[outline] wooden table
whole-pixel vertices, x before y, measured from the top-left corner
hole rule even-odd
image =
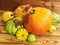
[[[2,9],[2,10],[0,10],[0,45],[60,45],[60,23],[56,26],[57,30],[54,33],[49,33],[49,32],[47,32],[48,33],[42,34],[43,35],[37,36],[37,39],[36,42],[33,43],[30,43],[26,41],[26,42],[21,42],[17,40],[16,37],[7,33],[5,29],[5,25],[4,22],[2,22],[2,18],[1,18],[3,12],[5,12],[5,8],[6,10],[13,10],[14,9],[14,7],[17,7],[15,4],[17,4],[18,5],[19,3],[15,3],[16,1],[14,2],[15,4],[12,3],[11,4],[7,2],[7,1],[13,2],[12,0],[11,1],[10,0],[7,0],[7,1],[2,0],[0,1],[0,9]],[[34,0],[33,1],[32,0],[31,1],[30,0],[28,1],[26,0],[26,3],[24,3],[25,2],[25,0],[23,1],[21,0],[20,6],[21,4],[28,4],[28,3],[34,6],[43,6],[43,7],[46,7],[57,13],[60,14],[60,2],[58,1],[57,2],[50,2],[50,1],[49,2],[46,2],[46,1],[42,0],[42,2],[39,0],[36,1],[36,0]],[[8,4],[8,5],[5,5],[5,4]],[[13,5],[12,7],[11,5]],[[34,3],[36,3],[34,4]],[[52,1],[52,0],[51,0]],[[40,1],[40,2],[39,2]],[[3,3],[4,3],[4,4]],[[10,8],[9,8],[10,7]]]
[[[60,23],[56,26],[57,30],[53,33],[46,32],[48,33],[44,34],[43,34],[39,36],[37,36],[37,38],[36,42],[32,43],[24,42],[19,42],[16,38],[16,37],[7,33],[5,29],[5,25],[4,22],[2,22],[1,16],[4,11],[1,10],[0,13],[0,45],[41,45],[39,44],[44,45],[60,45]]]

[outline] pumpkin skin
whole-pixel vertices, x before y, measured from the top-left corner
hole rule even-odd
[[[27,30],[31,33],[38,35],[42,34],[48,31],[50,27],[50,25],[51,25],[53,20],[53,16],[52,12],[48,9],[40,7],[36,7],[31,10],[35,10],[33,14],[29,14],[29,15],[24,17],[24,25]]]

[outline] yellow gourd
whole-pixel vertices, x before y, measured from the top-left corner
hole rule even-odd
[[[28,35],[28,31],[24,28],[21,28],[21,29],[17,31],[16,36],[19,41],[26,41]]]
[[[2,18],[3,21],[6,22],[11,19],[15,17],[14,16],[13,12],[9,11],[7,11],[3,13]]]

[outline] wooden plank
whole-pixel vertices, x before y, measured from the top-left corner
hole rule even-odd
[[[44,42],[44,45],[55,45],[53,44],[57,45],[60,44],[60,37],[54,36],[41,36],[37,39],[41,41],[40,42],[43,44]],[[57,38],[58,38],[58,39],[57,40]]]
[[[36,42],[32,43],[26,42],[28,41],[24,42],[21,42],[16,39],[16,37],[8,34],[0,34],[0,43],[11,44],[22,44],[31,45],[35,45],[33,44],[38,45],[42,44],[43,45],[43,44],[47,45],[47,44],[51,45],[56,44],[60,44],[60,36],[37,36],[37,38]]]
[[[0,10],[0,14],[1,16],[3,12],[6,12],[4,10]]]
[[[0,42],[14,42],[18,41],[15,36],[8,34],[0,34]]]
[[[42,44],[38,44],[34,43],[34,44],[33,43],[27,44],[28,43],[24,44],[25,43],[19,44],[3,44],[5,43],[1,44],[0,45],[43,45]]]
[[[0,26],[0,33],[7,33],[5,27],[6,26]]]
[[[53,2],[54,7],[60,7],[60,2]]]
[[[38,0],[36,1],[36,0],[34,0],[32,1],[32,0],[29,0],[29,1],[25,0],[23,1],[23,0],[21,0],[21,4],[29,4],[33,6],[43,6],[44,0]],[[26,2],[25,2],[26,1]]]
[[[47,6],[52,6],[51,3],[53,2],[45,2],[44,4]]]
[[[54,7],[53,12],[58,13],[60,16],[60,7]]]
[[[24,44],[10,44],[0,43],[0,45],[26,45]]]
[[[60,0],[44,0],[47,2],[60,2]]]
[[[6,0],[0,0],[0,10],[13,10],[19,5],[21,4],[17,4],[19,3],[17,1],[9,0],[4,1]],[[19,2],[20,2],[20,1],[19,0]]]
[[[60,2],[53,2],[53,8],[54,6],[53,11],[55,12],[59,14],[60,14]]]
[[[18,40],[17,40],[15,36],[7,34],[0,34],[0,43],[11,44],[26,44],[27,45],[31,43],[26,42],[28,41],[22,42],[21,42]],[[32,45],[36,44],[36,45],[41,43],[35,42],[31,44],[34,44]]]
[[[0,21],[0,26],[4,26],[6,24],[4,22]]]
[[[2,21],[2,14],[6,11],[0,10],[0,21]]]
[[[5,26],[0,26],[0,30],[5,30]]]

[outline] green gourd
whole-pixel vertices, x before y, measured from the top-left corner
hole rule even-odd
[[[16,18],[15,18],[11,20],[7,21],[6,26],[6,31],[9,33],[14,35],[15,33],[16,35],[16,31],[19,30],[17,29],[21,27],[19,24],[16,28],[15,26],[15,23],[18,21],[22,21],[22,17],[18,17]]]
[[[57,13],[53,13],[53,17],[54,19],[52,25],[57,25],[59,22],[59,15]]]

